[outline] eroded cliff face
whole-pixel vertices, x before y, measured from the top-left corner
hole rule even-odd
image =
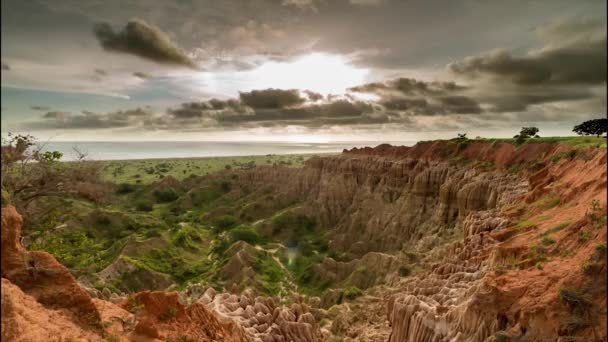
[[[533,341],[566,340],[604,341],[606,337],[606,220],[606,151],[597,149],[577,151],[577,156],[563,160],[555,157],[569,148],[562,146],[531,146],[533,153],[524,146],[506,156],[499,153],[493,155],[486,151],[477,151],[481,157],[491,160],[510,159],[522,164],[542,165],[524,171],[522,175],[529,180],[529,192],[507,192],[506,201],[497,201],[496,205],[477,206],[474,211],[459,211],[462,220],[457,224],[465,237],[438,249],[437,254],[426,257],[432,262],[430,270],[402,280],[395,287],[400,293],[391,295],[388,304],[388,319],[392,327],[389,341],[472,341],[524,339]],[[538,160],[529,159],[529,155],[540,155]]]
[[[103,295],[80,287],[68,271],[46,252],[27,252],[19,243],[21,219],[12,207],[2,209],[2,337],[19,341],[38,340],[43,331],[52,331],[64,339],[100,340],[110,335],[122,340],[156,340],[185,338],[195,341],[436,341],[573,340],[606,341],[606,151],[594,148],[576,150],[560,144],[526,144],[521,146],[472,142],[463,145],[445,141],[421,143],[413,147],[382,146],[344,152],[337,156],[310,159],[304,168],[261,167],[248,171],[232,171],[175,184],[187,189],[203,185],[210,181],[230,179],[249,187],[253,197],[273,196],[271,205],[315,217],[330,240],[330,248],[350,256],[346,262],[327,257],[311,269],[315,277],[340,285],[352,285],[366,290],[360,298],[343,300],[340,288],[327,290],[321,298],[295,296],[289,306],[280,304],[280,298],[260,297],[249,290],[218,293],[208,286],[192,285],[182,292],[146,291],[123,297]],[[254,280],[253,261],[248,258],[259,251],[253,246],[240,241],[231,247],[228,260],[220,270],[227,281],[242,283],[244,272]],[[273,213],[263,206],[250,212],[253,218]]]
[[[598,148],[576,149],[567,145],[534,143],[517,146],[511,144],[471,142],[462,146],[444,141],[419,144],[411,148],[383,146],[343,152],[340,156],[312,159],[300,170],[266,167],[240,175],[240,179],[258,187],[272,184],[276,193],[287,201],[300,202],[298,210],[317,216],[326,228],[332,231],[332,248],[346,252],[356,259],[346,264],[331,259],[318,266],[316,273],[331,278],[352,280],[352,264],[367,259],[375,252],[397,258],[397,251],[414,251],[423,256],[417,264],[420,269],[414,276],[398,277],[375,274],[371,283],[357,285],[366,288],[380,284],[386,285],[368,289],[368,296],[352,305],[340,306],[342,312],[326,315],[333,320],[331,341],[347,337],[359,341],[382,340],[386,329],[370,311],[378,301],[372,299],[383,295],[390,328],[389,341],[478,341],[520,338],[536,341],[575,338],[601,341],[606,339],[606,281],[606,151]],[[386,258],[379,258],[375,269],[388,270]],[[324,297],[324,306],[336,303]]]
[[[388,252],[401,249],[404,244],[416,242],[423,238],[443,231],[450,230],[470,212],[491,209],[511,203],[528,190],[527,179],[503,172],[489,171],[468,167],[462,163],[446,160],[429,160],[385,157],[368,154],[346,153],[340,156],[310,159],[304,168],[297,170],[272,167],[260,167],[253,172],[239,174],[243,182],[250,182],[260,188],[264,184],[271,184],[279,194],[302,201],[306,211],[317,216],[324,227],[333,231],[332,247],[359,257],[370,251]]]
[[[255,296],[250,291],[240,295],[236,293],[218,293],[211,288],[201,290],[191,286],[185,293],[158,291],[143,291],[124,297],[117,296],[108,301],[96,290],[82,287],[64,266],[48,253],[40,251],[28,252],[20,243],[22,219],[13,206],[2,208],[2,339],[8,341],[45,341],[49,339],[59,341],[159,341],[176,340],[199,341],[260,341],[279,342],[292,341],[313,342],[323,339],[319,327],[310,311],[310,307],[298,297],[290,307],[276,304],[272,298]]]

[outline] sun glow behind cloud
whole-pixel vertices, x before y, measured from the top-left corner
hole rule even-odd
[[[366,81],[369,70],[355,67],[344,57],[325,53],[312,53],[290,61],[269,61],[252,70],[213,73],[207,72],[198,73],[193,79],[196,85],[212,93],[229,96],[237,95],[239,91],[270,88],[310,90],[324,95],[335,94],[344,94],[348,88],[361,84]]]

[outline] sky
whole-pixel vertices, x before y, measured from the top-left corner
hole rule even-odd
[[[352,141],[408,141],[455,137],[457,133],[486,137],[511,137],[523,126],[539,126],[541,136],[572,135],[572,127],[582,121],[606,116],[606,1],[602,0],[473,0],[451,1],[427,0],[62,0],[3,0],[1,21],[2,101],[2,132],[28,133],[40,138],[61,141],[263,141],[327,142]]]

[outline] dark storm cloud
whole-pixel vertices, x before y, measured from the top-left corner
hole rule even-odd
[[[307,100],[301,96],[299,90],[293,89],[286,90],[269,88],[270,89],[258,90],[253,90],[249,92],[240,92],[239,95],[241,102],[245,105],[255,109],[276,109],[290,107],[299,105],[305,102]]]
[[[323,95],[319,93],[308,90],[305,90],[304,93],[308,96],[309,100],[314,101],[312,102],[317,101],[323,99]]]
[[[107,75],[107,71],[105,70],[96,68],[94,71],[97,75],[101,76],[105,76]]]
[[[165,125],[165,127],[196,126],[203,128],[214,127],[218,128],[227,127],[237,128],[268,127],[295,125],[307,127],[319,127],[331,125],[352,125],[382,123],[389,122],[387,114],[376,111],[372,103],[344,98],[336,98],[320,103],[316,93],[312,92],[309,96],[309,101],[301,97],[299,92],[294,90],[267,89],[241,93],[239,97],[225,100],[212,99],[207,101],[183,103],[177,108],[169,109],[164,117],[149,124],[154,125]]]
[[[6,70],[6,71],[10,70],[10,66],[7,64],[3,62],[1,64],[1,68],[2,70]]]
[[[30,107],[32,110],[41,111],[50,111],[51,109],[50,107],[44,106],[32,105],[34,106],[30,106]]]
[[[543,45],[540,49],[536,49],[523,56],[516,56],[504,48],[479,56],[468,57],[464,61],[449,64],[448,69],[455,74],[473,79],[488,76],[499,82],[506,81],[522,86],[547,85],[592,85],[605,84],[607,71],[606,66],[607,49],[606,42],[606,25],[605,21],[576,17],[571,17],[556,21],[538,28],[537,32],[543,40]]]
[[[355,92],[377,94],[380,98],[379,103],[385,110],[395,111],[410,115],[421,115],[425,116],[432,115],[466,114],[478,114],[484,112],[479,103],[476,99],[463,94],[470,89],[452,82],[427,82],[409,78],[399,78],[382,82],[376,82],[354,87],[349,90]]]
[[[398,92],[407,95],[438,95],[465,89],[465,87],[458,85],[453,82],[427,82],[421,81],[411,78],[402,78],[404,77],[382,82],[377,82],[365,84],[360,86],[352,87],[350,90],[354,92],[371,93],[381,94],[391,92]]]
[[[240,100],[236,99],[220,100],[214,98],[207,101],[201,102],[194,102],[182,103],[179,108],[167,110],[169,114],[178,119],[182,119],[199,118],[205,116],[212,116],[212,114],[222,111],[227,110],[234,113],[243,113],[247,111],[247,108],[241,104]]]
[[[461,62],[449,65],[449,70],[457,74],[471,78],[475,78],[486,75],[512,82],[519,85],[573,84],[600,84],[606,82],[606,39],[581,46],[570,46],[542,52],[532,55],[520,57],[513,56],[510,52],[503,50],[477,57],[470,57]]]
[[[195,63],[187,56],[185,52],[176,45],[167,34],[157,27],[147,23],[140,19],[134,18],[129,21],[123,30],[115,33],[109,23],[99,23],[94,26],[94,33],[102,47],[106,50],[111,51],[131,54],[160,63],[179,65],[191,68],[196,68]]]

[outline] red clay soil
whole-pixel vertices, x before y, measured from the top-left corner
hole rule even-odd
[[[62,265],[51,255],[42,251],[29,252],[20,244],[22,218],[12,206],[2,208],[1,266],[2,270],[2,327],[1,336],[3,341],[102,341],[110,338],[117,341],[157,341],[168,337],[176,339],[185,337],[190,341],[223,341],[227,342],[248,341],[243,336],[242,329],[233,322],[223,322],[201,304],[196,304],[186,307],[179,303],[177,293],[151,292],[147,291],[133,295],[141,305],[135,315],[110,302],[91,298],[88,292],[79,285],[66,267]]]
[[[203,342],[212,341],[248,341],[241,327],[231,320],[221,322],[216,315],[207,309],[203,304],[195,303],[187,307],[180,303],[177,292],[145,291],[136,294],[123,302],[122,306],[136,312],[139,320],[135,328],[135,334],[163,340],[167,339],[178,340],[185,338],[189,341],[199,341]]]
[[[90,325],[99,321],[99,314],[88,293],[79,286],[69,270],[48,253],[43,251],[26,251],[20,243],[22,219],[13,206],[2,208],[2,234],[1,269],[2,277],[19,287],[22,291],[31,296],[38,302],[51,309],[68,309],[80,318],[84,325]]]
[[[509,143],[505,143],[501,142],[491,143],[480,141],[467,141],[465,149],[459,151],[459,145],[457,141],[451,141],[440,140],[436,141],[420,142],[413,146],[392,146],[388,144],[384,144],[374,147],[354,148],[350,150],[344,150],[343,153],[348,154],[370,155],[403,159],[407,158],[412,159],[432,160],[447,159],[454,156],[459,155],[470,161],[491,162],[497,167],[504,167],[510,165],[543,160],[552,155],[558,152],[571,149],[568,145],[552,143],[530,143],[519,146]]]
[[[606,159],[606,150],[593,148],[579,152],[574,159],[564,158],[557,162],[550,162],[549,156],[560,148],[539,149],[541,144],[530,144],[537,153],[543,153],[546,167],[529,177],[531,191],[524,202],[513,207],[509,214],[520,221],[520,227],[510,227],[516,234],[499,245],[500,249],[525,251],[518,259],[519,267],[487,278],[487,288],[498,292],[508,305],[506,317],[540,333],[539,338],[550,332],[562,336],[576,335],[590,341],[606,341],[607,332],[606,319],[606,254],[605,249],[607,236],[606,217],[607,176]],[[585,305],[584,314],[576,313],[577,308],[560,298],[560,289],[575,289]],[[546,260],[540,261],[533,249],[540,247],[546,250],[543,254]],[[519,156],[517,160],[526,160],[531,150],[525,150],[525,156]],[[594,214],[592,203],[595,199],[599,203]]]

